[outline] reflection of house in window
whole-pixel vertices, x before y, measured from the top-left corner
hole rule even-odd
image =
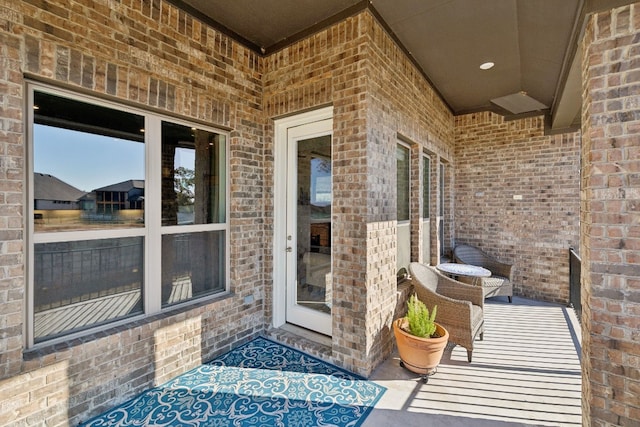
[[[97,213],[102,214],[114,213],[121,210],[130,209],[143,209],[144,205],[144,180],[129,180],[114,184],[94,190],[96,197],[96,203]]]
[[[86,196],[85,192],[76,188],[53,176],[48,174],[34,173],[34,210],[76,210],[81,209],[80,203],[80,199]]]
[[[96,209],[95,192],[89,192],[91,193],[87,193],[81,198],[79,200],[80,209],[84,211],[95,212]]]

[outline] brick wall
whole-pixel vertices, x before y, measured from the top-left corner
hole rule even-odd
[[[364,273],[366,244],[362,238],[366,226],[359,213],[366,205],[366,162],[362,161],[365,156],[366,130],[364,94],[366,78],[360,71],[366,42],[360,16],[355,16],[277,52],[265,59],[264,74],[264,103],[266,116],[272,118],[333,104],[332,172],[333,176],[332,225],[333,284],[332,329],[333,333],[331,355],[332,361],[361,373],[367,373],[370,362],[362,351],[365,345],[364,322],[365,318]],[[273,130],[269,127],[265,139],[267,153],[274,153]],[[273,188],[273,174],[268,171],[265,183],[266,188]],[[267,312],[271,316],[272,298],[268,295]],[[273,171],[273,156],[268,159],[267,170]],[[266,226],[272,226],[273,221],[271,217]]]
[[[567,302],[568,248],[577,244],[578,134],[544,136],[540,117],[510,122],[486,112],[455,118],[369,12],[364,12],[263,59],[163,1],[52,0],[34,1],[0,0],[0,305],[0,424],[73,425],[148,387],[164,381],[261,332],[271,319],[273,198],[273,125],[269,119],[329,104],[334,106],[334,247],[334,307],[332,357],[335,362],[366,375],[391,351],[390,323],[395,309],[395,147],[399,138],[411,145],[413,155],[426,151],[432,154],[432,185],[436,185],[440,162],[447,162],[449,188],[444,196],[450,218],[455,214],[456,239],[478,245],[502,259],[516,263],[516,291],[522,295]],[[230,129],[231,240],[231,296],[180,311],[174,311],[90,337],[23,354],[24,274],[24,75]],[[584,338],[587,414],[600,426],[639,418],[637,412],[638,331],[636,233],[630,219],[635,211],[635,193],[625,189],[626,200],[617,200],[605,191],[591,191],[604,181],[635,188],[637,151],[628,136],[638,132],[637,99],[625,96],[637,69],[632,59],[639,20],[636,6],[599,16],[588,28],[585,61],[584,180],[581,253],[591,266],[584,274],[584,310],[588,322]],[[615,212],[615,218],[603,214],[603,227],[590,227],[595,212]],[[412,203],[412,218],[419,216],[420,203]],[[623,233],[625,249],[608,247],[620,243]],[[434,217],[431,229],[433,243],[437,229]],[[454,235],[449,224],[445,246]],[[254,303],[242,304],[246,296],[254,296]]]
[[[260,333],[264,328],[263,297],[263,195],[262,176],[264,168],[261,69],[262,58],[163,1],[51,0],[38,1],[0,0],[0,305],[0,425],[73,425],[145,389],[163,382]],[[115,99],[134,105],[233,129],[230,139],[230,192],[231,284],[232,295],[87,337],[24,353],[23,322],[25,318],[25,237],[23,225],[25,177],[24,144],[25,75],[86,93]],[[253,295],[253,303],[244,304],[244,296]]]
[[[640,130],[640,2],[593,16],[588,20],[583,41],[583,107],[582,111],[583,145],[582,236],[581,240],[583,321],[584,425],[597,426],[640,425],[640,144],[638,136]]]
[[[391,352],[393,344],[390,328],[396,305],[396,193],[395,152],[399,134],[412,143],[412,152],[417,153],[425,149],[451,159],[453,117],[437,95],[389,36],[368,12],[363,12],[265,58],[264,79],[264,103],[267,116],[273,118],[332,103],[334,109],[333,164],[333,313],[332,357],[334,362],[360,373],[366,375]],[[272,131],[269,126],[266,135],[266,153],[273,151]],[[273,177],[267,173],[265,187],[272,188]],[[419,204],[411,208],[419,213]],[[270,316],[271,300],[266,308]]]
[[[579,247],[580,195],[580,133],[545,136],[543,116],[510,121],[492,113],[484,112],[456,117],[455,184],[455,214],[456,242],[475,245],[501,260],[514,264],[514,294],[537,299],[565,303],[569,301],[569,247]],[[522,196],[520,201],[513,196]]]
[[[411,156],[411,197],[410,204],[412,261],[419,261],[420,252],[416,249],[422,245],[422,225],[420,219],[422,203],[421,154],[428,151],[436,163],[442,158],[450,160],[453,150],[453,117],[450,111],[418,71],[378,23],[367,14],[367,24],[371,41],[368,59],[368,77],[367,156],[369,185],[367,245],[368,277],[367,296],[369,300],[368,342],[367,347],[374,361],[380,361],[389,354],[393,342],[390,336],[390,322],[392,318],[388,308],[392,302],[389,298],[396,286],[396,191],[397,187],[396,162],[396,148],[399,141],[409,145]],[[438,196],[434,186],[438,180],[433,180],[430,194]],[[432,229],[436,228],[434,215]]]
[[[340,262],[335,264],[333,361],[366,375],[392,351],[390,324],[396,309],[395,272],[395,204],[389,198],[395,191],[395,163],[389,168],[399,131],[421,147],[451,157],[451,114],[369,13],[359,14],[264,60],[164,1],[115,3],[52,0],[41,3],[0,0],[0,35],[2,54],[2,115],[0,140],[3,150],[1,169],[3,242],[1,288],[2,316],[0,400],[0,424],[48,421],[49,425],[75,424],[151,386],[161,383],[261,332],[269,322],[272,298],[262,282],[274,264],[271,249],[273,162],[272,124],[261,117],[274,117],[332,103],[334,107],[335,192],[338,222],[332,233]],[[23,118],[25,76],[79,91],[230,128],[230,189],[231,287],[234,295],[185,310],[170,312],[92,336],[25,352],[22,335],[25,300],[23,207],[25,176]],[[371,79],[370,66],[385,68],[414,102],[408,106],[384,79]],[[254,303],[243,304],[245,296],[254,296]]]

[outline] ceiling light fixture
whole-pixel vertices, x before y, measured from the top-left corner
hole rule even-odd
[[[480,69],[484,70],[488,70],[494,67],[495,64],[492,62],[485,62],[480,65]]]

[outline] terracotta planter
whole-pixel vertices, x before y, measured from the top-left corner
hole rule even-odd
[[[449,332],[436,322],[436,330],[441,337],[435,338],[423,338],[417,337],[406,332],[401,328],[408,323],[407,318],[400,318],[393,322],[393,327],[399,354],[404,366],[411,371],[423,375],[428,375],[432,373],[440,362],[449,337]]]

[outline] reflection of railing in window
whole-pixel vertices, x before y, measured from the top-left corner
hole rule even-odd
[[[190,276],[193,269],[193,255],[194,253],[191,247],[191,242],[193,237],[189,234],[182,234],[178,235],[175,235],[173,239],[174,251],[174,260],[172,266],[174,277],[181,277]]]
[[[225,287],[224,248],[224,233],[219,231],[173,234],[164,235],[162,241],[162,297],[163,305],[175,303],[222,291]]]
[[[76,303],[141,288],[143,276],[142,267],[143,263],[142,242],[141,240],[128,244],[118,244],[111,246],[77,249],[58,249],[55,244],[36,245],[34,265],[34,282],[35,286],[34,303],[36,312],[47,309]],[[51,246],[53,250],[45,250]]]
[[[163,302],[171,304],[190,299],[194,296],[192,277],[193,272],[192,241],[190,234],[172,235],[172,247],[167,251],[168,247],[163,249],[163,253],[170,253],[172,261],[170,264],[171,274],[171,279],[170,288],[168,287],[163,290]],[[168,291],[169,295],[164,295]]]

